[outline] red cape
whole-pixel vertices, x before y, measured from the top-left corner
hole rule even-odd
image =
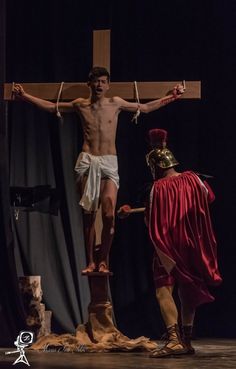
[[[149,233],[156,252],[167,272],[174,276],[178,284],[185,291],[192,306],[197,306],[203,303],[213,301],[214,299],[207,289],[207,285],[217,285],[222,281],[218,270],[217,257],[216,242],[211,222],[208,204],[208,190],[203,184],[197,175],[192,172],[185,172],[177,176],[163,178],[155,181],[153,185],[150,198],[149,219]]]

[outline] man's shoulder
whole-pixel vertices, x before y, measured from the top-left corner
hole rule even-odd
[[[108,99],[109,103],[113,105],[114,107],[115,105],[117,109],[120,109],[123,104],[124,100],[121,97],[117,96],[113,96],[109,98]]]
[[[90,104],[90,100],[88,99],[82,98],[78,98],[74,100],[73,101],[72,103],[75,108],[83,107],[84,106],[88,106]]]
[[[113,103],[119,103],[123,100],[118,96],[112,96],[111,98],[110,96],[110,101]]]

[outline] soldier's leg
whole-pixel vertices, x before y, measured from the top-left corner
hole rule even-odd
[[[177,308],[175,302],[173,298],[173,286],[164,286],[156,289],[156,296],[159,303],[162,316],[166,326],[167,332],[167,339],[166,343],[162,348],[154,350],[149,357],[156,358],[160,358],[169,356],[185,354],[186,350],[182,342],[180,335],[178,324],[178,313]]]
[[[194,354],[195,350],[192,346],[191,341],[192,337],[192,333],[194,321],[196,309],[193,307],[189,305],[188,300],[186,293],[183,289],[179,288],[178,292],[181,304],[181,318],[182,328],[181,326],[182,339],[184,343],[188,350],[188,354]]]

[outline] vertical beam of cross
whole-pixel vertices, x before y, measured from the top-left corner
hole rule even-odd
[[[98,66],[105,67],[110,73],[110,30],[96,30],[94,31],[93,32],[93,66]]]

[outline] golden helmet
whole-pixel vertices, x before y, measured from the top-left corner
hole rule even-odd
[[[157,166],[163,169],[167,169],[175,166],[179,164],[177,160],[175,158],[172,152],[166,147],[167,137],[167,131],[166,131],[162,129],[153,129],[149,131],[149,139],[151,146],[153,149],[146,155],[146,159],[148,166],[150,166],[152,173],[156,166]]]

